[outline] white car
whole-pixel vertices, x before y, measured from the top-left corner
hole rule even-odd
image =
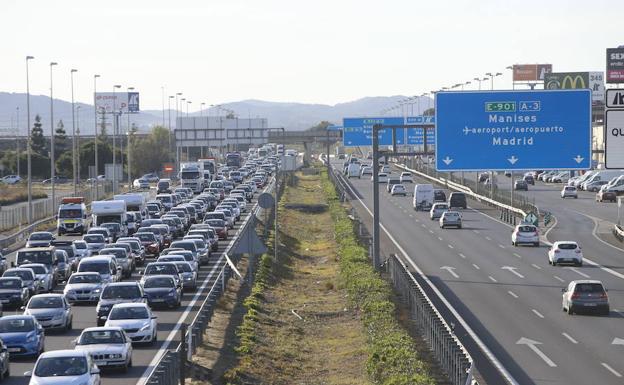
[[[539,232],[537,227],[533,225],[523,224],[516,226],[512,232],[511,239],[513,246],[517,246],[520,244],[531,244],[535,246],[539,246]]]
[[[400,184],[396,184],[392,186],[391,190],[391,194],[392,196],[399,195],[405,196],[407,195],[407,191],[404,185]]]
[[[581,248],[576,242],[570,241],[556,241],[548,251],[548,258],[549,264],[555,266],[562,263],[571,263],[577,266],[582,266],[583,262],[583,256]]]
[[[88,352],[77,350],[56,350],[42,353],[38,358],[33,370],[24,373],[24,376],[30,377],[29,385],[48,385],[69,384],[92,385],[100,385],[101,381],[100,376],[100,370]]]
[[[561,191],[561,199],[569,197],[572,198],[578,198],[577,192],[577,188],[573,186],[569,186],[565,185]]]
[[[25,264],[20,266],[20,267],[32,269],[35,274],[37,279],[39,280],[40,290],[47,292],[51,292],[56,284],[52,270],[49,270],[45,264],[33,263],[31,264]]]
[[[20,182],[21,181],[21,177],[17,175],[8,175],[0,179],[0,181],[1,181],[6,184],[15,184]]]
[[[412,174],[409,172],[402,172],[400,176],[400,179],[401,183],[413,183],[413,181]]]
[[[367,175],[371,175],[372,177],[373,172],[372,167],[368,166],[363,166],[361,170],[361,176]]]
[[[389,165],[383,165],[381,172],[383,173],[387,173],[387,174],[391,173],[391,169]]]
[[[70,303],[77,303],[81,302],[96,303],[99,301],[101,292],[103,287],[103,281],[99,272],[76,272],[71,275],[64,288],[63,293],[66,299]]]
[[[111,310],[104,326],[109,327],[115,326],[123,328],[127,335],[131,338],[132,342],[140,342],[155,343],[157,340],[157,326],[156,315],[153,314],[149,306],[145,303],[120,303],[113,306]]]
[[[146,179],[138,178],[140,179],[135,179],[133,182],[133,187],[139,189],[149,189],[150,187],[150,182]]]
[[[462,218],[461,213],[456,211],[452,211],[448,210],[443,213],[439,219],[439,226],[443,229],[447,227],[455,227],[461,230],[462,226]]]
[[[75,341],[75,350],[88,352],[91,356],[98,368],[122,368],[126,373],[132,365],[132,341],[121,327],[91,327],[83,330],[80,336]]]
[[[434,203],[431,208],[430,211],[430,219],[433,220],[440,218],[444,212],[448,211],[450,208],[448,204],[446,203]]]
[[[388,179],[388,174],[383,172],[382,172],[378,174],[378,183],[387,183]],[[374,176],[371,176],[371,181],[373,181]]]

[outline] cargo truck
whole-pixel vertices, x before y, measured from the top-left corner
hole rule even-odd
[[[110,201],[95,201],[91,203],[92,221],[93,226],[100,226],[104,223],[117,223],[121,225],[120,236],[127,236],[128,232],[127,223],[127,214],[126,201],[122,200],[112,200]]]
[[[180,178],[180,182],[182,187],[190,188],[193,192],[197,194],[201,193],[206,186],[206,182],[204,178],[203,165],[198,162],[188,162],[184,163],[181,163]]]

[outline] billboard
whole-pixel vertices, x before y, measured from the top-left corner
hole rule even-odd
[[[552,72],[552,64],[517,64],[513,66],[513,81],[543,81],[546,74]]]
[[[129,113],[137,113],[140,111],[139,104],[139,92],[97,92],[95,95],[95,105],[97,110],[100,111],[104,110],[108,113],[112,113],[114,111],[120,111],[124,114]]]
[[[606,83],[624,83],[624,47],[620,48],[607,48],[606,69]]]
[[[544,89],[554,90],[561,89],[590,89],[592,92],[592,104],[603,104],[605,96],[604,74],[601,72],[595,71],[597,72],[570,72],[552,73],[546,74],[544,82]]]

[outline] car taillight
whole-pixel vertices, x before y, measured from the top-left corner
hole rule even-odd
[[[557,249],[553,252],[558,253],[561,251],[558,249]]]
[[[600,298],[603,299],[607,299],[607,297],[608,297],[606,292],[602,292],[600,295]]]
[[[571,297],[571,299],[576,299],[580,298],[580,294],[576,293],[573,293]]]

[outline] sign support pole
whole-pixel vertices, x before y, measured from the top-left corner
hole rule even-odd
[[[511,191],[510,202],[510,206],[514,207],[514,174],[512,171],[511,176],[511,186],[510,193]]]
[[[377,124],[373,126],[372,134],[373,160],[373,251],[372,256],[373,262],[373,266],[376,270],[380,264],[380,241],[379,237],[380,235],[379,200],[379,175],[378,177],[379,169],[379,144],[378,131],[381,125]]]

